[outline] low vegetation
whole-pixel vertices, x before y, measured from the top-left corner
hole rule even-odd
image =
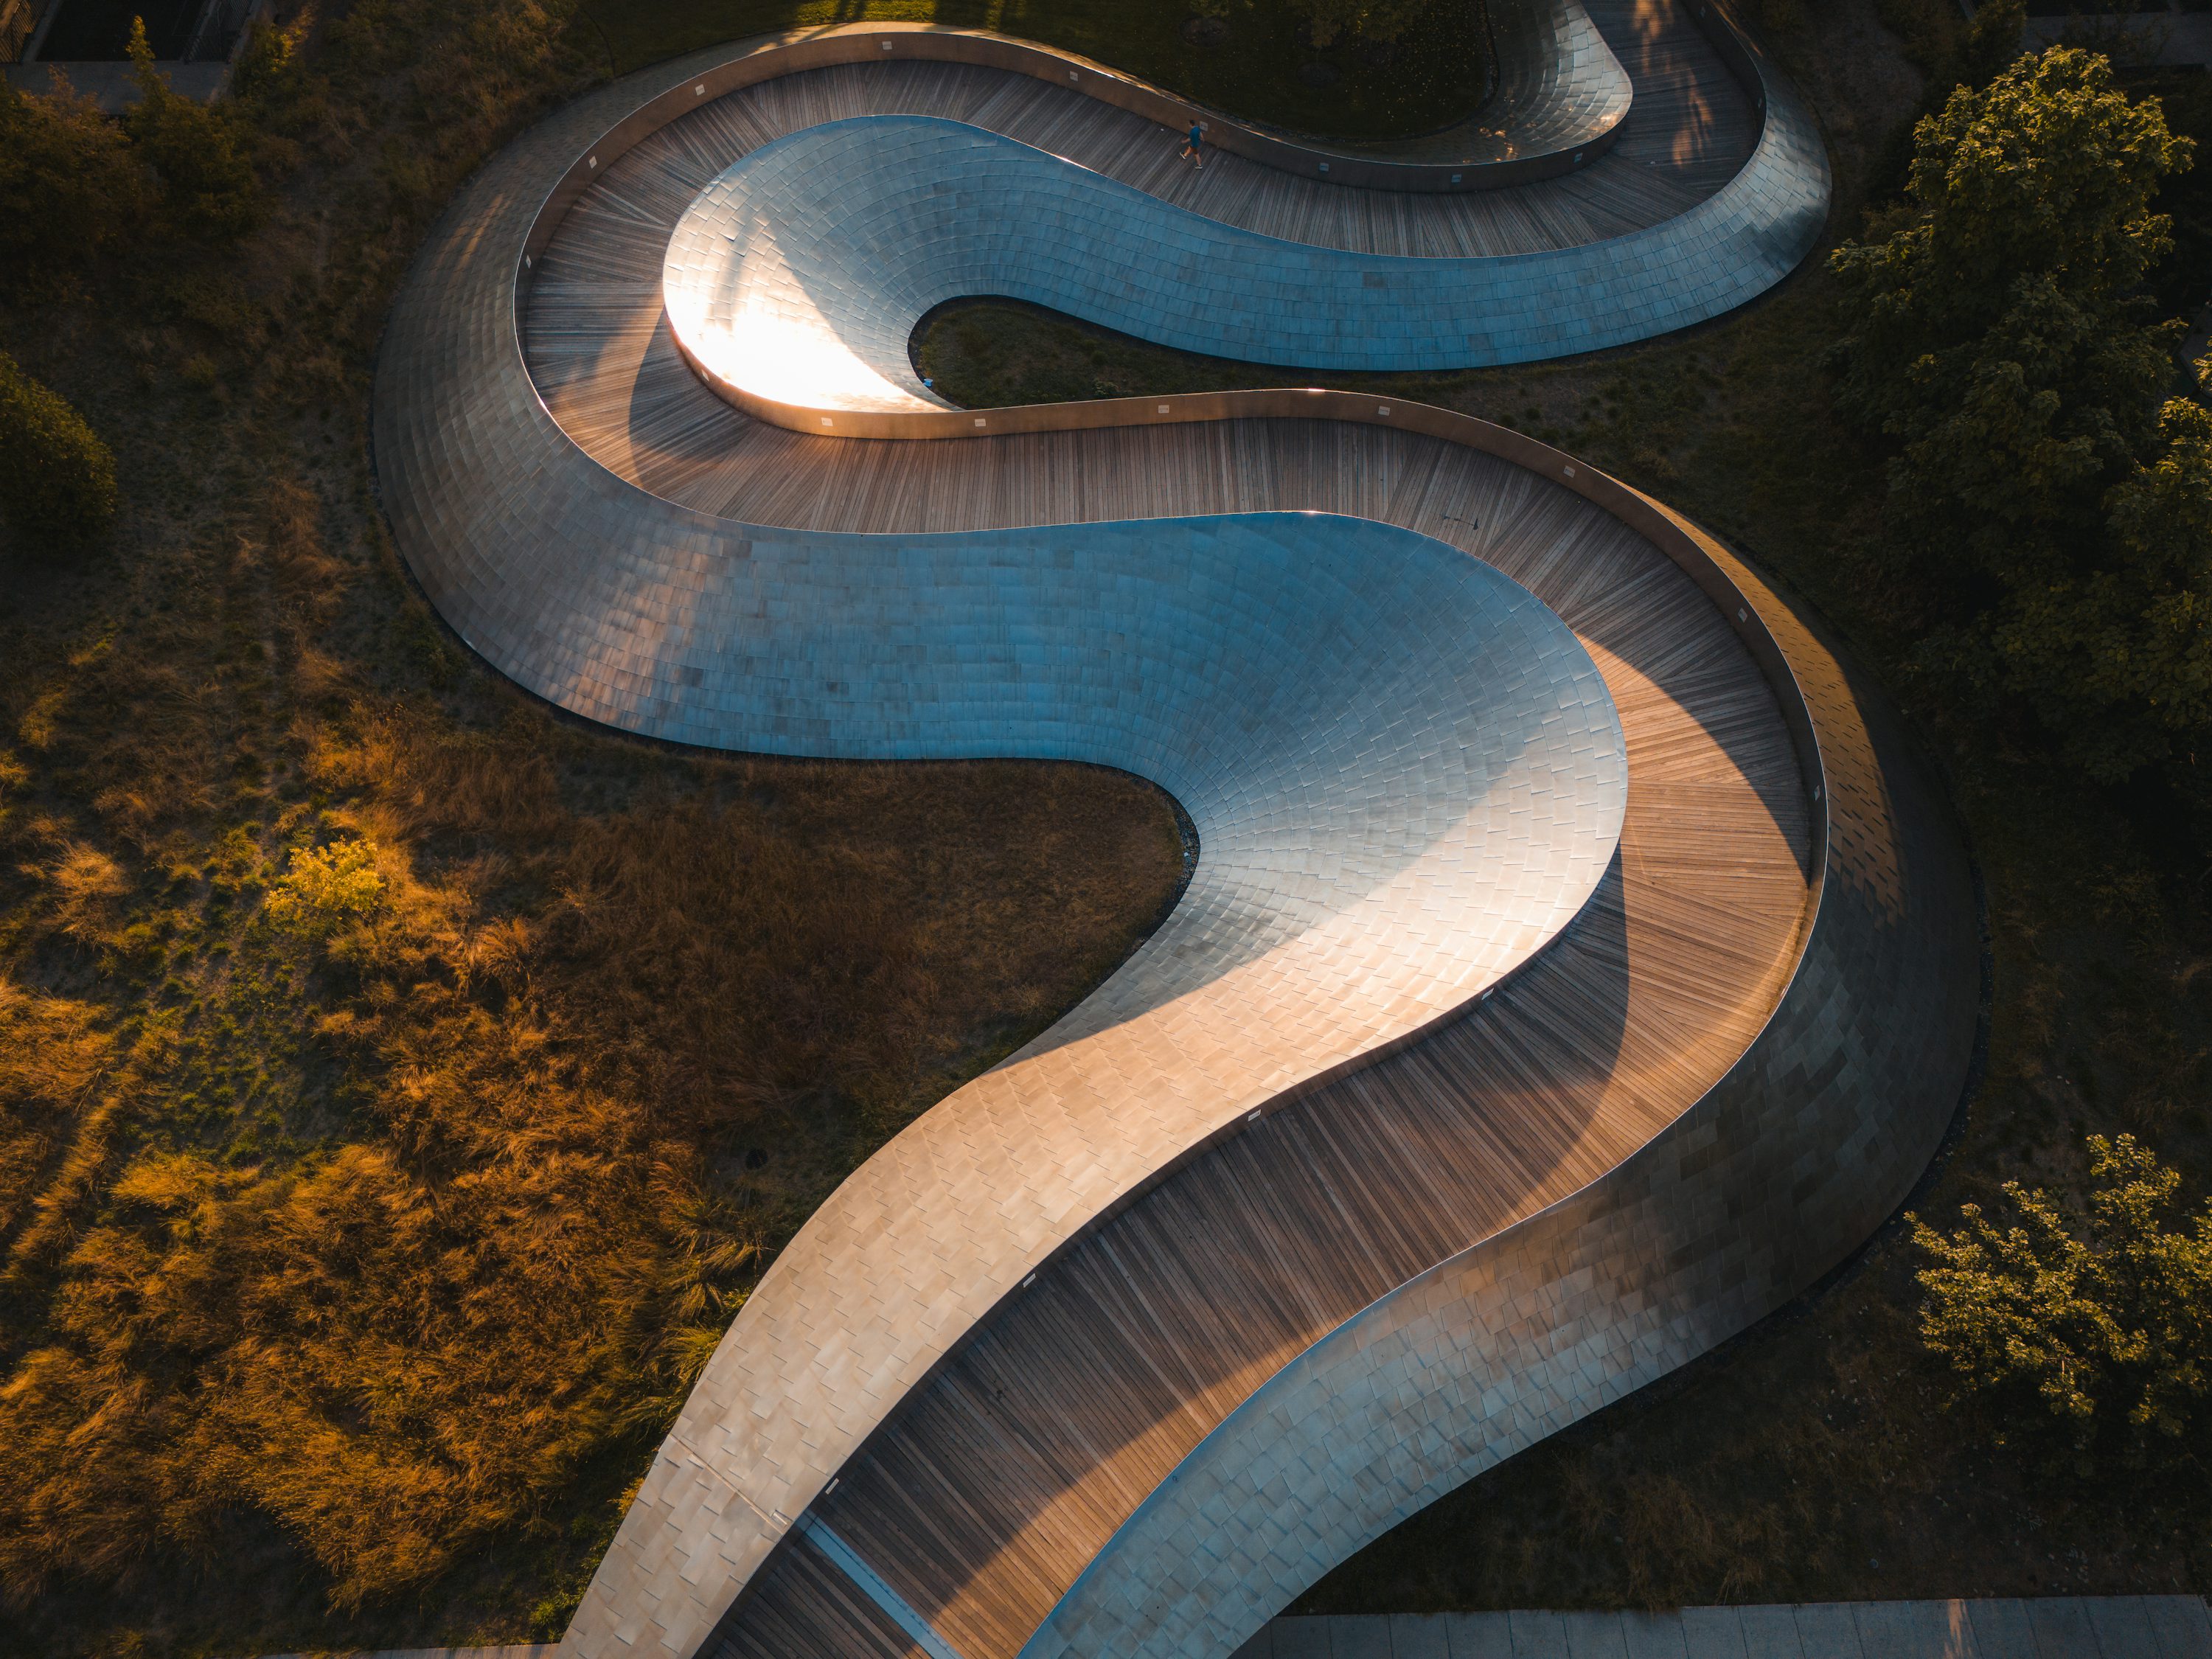
[[[213,108],[152,94],[120,123],[68,96],[0,96],[0,1653],[216,1655],[555,1636],[562,1626],[670,1415],[774,1252],[844,1174],[914,1115],[1071,1006],[1154,924],[1178,888],[1183,854],[1170,804],[1127,775],[1072,765],[848,766],[715,757],[635,744],[561,720],[476,665],[410,588],[375,513],[364,422],[375,335],[406,258],[461,177],[505,137],[600,72],[590,30],[526,0],[383,0],[286,18],[252,44],[239,96]]]
[[[118,500],[113,455],[76,410],[49,388],[23,374],[13,358],[0,352],[0,512],[11,535],[23,545],[66,555],[100,538],[113,518]]]

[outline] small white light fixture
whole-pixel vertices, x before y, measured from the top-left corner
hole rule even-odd
[[[1164,415],[1170,412],[1170,406],[1167,404],[1163,403],[1157,405],[1158,413]]]
[[[983,428],[988,424],[984,417],[975,417],[973,423],[975,428]]]

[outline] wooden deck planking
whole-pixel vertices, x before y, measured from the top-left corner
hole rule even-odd
[[[819,1512],[969,1659],[1012,1653],[1134,1505],[1250,1390],[1344,1317],[1425,1267],[1596,1177],[1704,1094],[1754,1034],[1785,983],[1802,920],[1808,832],[1796,762],[1766,684],[1700,593],[1649,545],[1561,490],[1489,458],[1382,428],[1258,421],[912,445],[816,440],[753,424],[701,388],[659,326],[659,262],[672,219],[731,158],[782,132],[842,116],[897,109],[963,118],[1097,165],[1168,198],[1259,230],[1377,252],[1498,252],[1590,240],[1676,213],[1731,175],[1746,147],[1741,96],[1700,75],[1694,52],[1660,27],[1643,43],[1636,113],[1614,156],[1567,181],[1477,197],[1414,198],[1334,190],[1218,156],[1206,175],[1175,171],[1153,126],[1040,82],[951,65],[886,65],[799,75],[713,104],[633,151],[575,210],[541,262],[526,325],[531,368],[557,419],[606,465],[661,495],[726,517],[813,529],[953,530],[1275,507],[1337,511],[1407,525],[1491,561],[1539,594],[1583,637],[1607,679],[1630,740],[1631,801],[1617,866],[1577,924],[1512,987],[1400,1054],[1326,1087],[1185,1170],[1087,1241],[978,1338],[855,1464]],[[810,1546],[795,1542],[748,1594],[723,1652],[880,1655],[908,1650]]]
[[[1328,1085],[1206,1156],[1088,1239],[976,1340],[851,1468],[823,1510],[848,1540],[969,1659],[1012,1654],[1136,1504],[1254,1388],[1340,1321],[1443,1257],[1502,1229],[1601,1175],[1705,1093],[1756,1033],[1787,981],[1802,918],[1804,822],[1778,823],[1744,772],[1794,773],[1794,763],[1765,686],[1709,672],[1687,696],[1601,655],[1630,737],[1631,803],[1619,866],[1572,927],[1513,985],[1407,1050]]]
[[[794,1536],[781,1555],[775,1584],[763,1586],[750,1607],[746,1628],[726,1641],[720,1650],[736,1659],[799,1659],[799,1656],[822,1656],[822,1659],[930,1659],[928,1656],[805,1538]]]
[[[1389,1200],[1353,1206],[1385,1231],[1347,1251],[1352,1234],[1333,1212],[1319,1229],[1292,1176],[1237,1182],[1190,1206],[1147,1200],[1085,1249],[1158,1255],[1148,1230],[1243,1211],[1257,1243],[1215,1249],[1205,1272],[1152,1279],[1143,1316],[1102,1301],[1066,1312],[1066,1328],[1102,1334],[1054,1352],[1058,1334],[1009,1323],[978,1344],[974,1364],[1018,1349],[1043,1392],[983,1409],[965,1370],[957,1370],[848,1477],[830,1510],[834,1523],[972,1659],[1014,1650],[1018,1626],[1046,1609],[1133,1504],[1251,1387],[1338,1321],[1419,1267],[1593,1178],[1703,1094],[1756,1030],[1785,981],[1802,908],[1806,830],[1796,765],[1768,690],[1702,596],[1639,539],[1551,485],[1488,459],[1384,430],[1281,422],[1238,422],[945,445],[853,445],[793,438],[784,465],[762,468],[775,499],[811,520],[883,528],[1067,520],[1267,505],[1316,507],[1407,523],[1489,557],[1550,603],[1583,636],[1606,675],[1630,738],[1631,799],[1618,878],[1521,985],[1401,1060],[1387,1061],[1343,1088],[1403,1111],[1402,1074],[1419,1109],[1462,1112],[1393,1164],[1385,1133],[1359,1158]],[[1292,1251],[1297,1237],[1327,1235],[1332,1251],[1318,1267]],[[1282,1114],[1283,1122],[1341,1110],[1337,1091]],[[788,489],[827,465],[832,484],[820,495]],[[1077,1295],[1081,1280],[1054,1273],[1053,1295]],[[1421,1232],[1441,1218],[1468,1231]]]

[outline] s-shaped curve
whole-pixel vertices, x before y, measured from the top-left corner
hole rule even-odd
[[[763,398],[738,416],[683,373],[658,318],[671,237],[697,192],[768,139],[842,115],[963,113],[1109,145],[1137,98],[1089,66],[972,33],[858,28],[680,62],[607,88],[526,135],[472,182],[416,264],[380,354],[375,431],[380,479],[402,550],[440,611],[501,671],[571,710],[675,740],[812,755],[1082,755],[1167,781],[1200,824],[1203,854],[1184,905],[1128,965],[1036,1044],[928,1112],[843,1185],[763,1279],[684,1409],[565,1641],[577,1655],[1224,1652],[1346,1552],[1492,1461],[1741,1329],[1849,1251],[1909,1185],[1948,1119],[1973,1019],[1971,914],[1955,840],[1883,716],[1785,604],[1693,526],[1546,447],[1443,411],[1297,391],[990,413]],[[1760,117],[1748,160],[1699,203],[1805,170],[1802,115],[1738,40]],[[1271,154],[1324,202],[1341,156]],[[988,435],[980,444],[852,444],[807,436],[828,419],[837,435]],[[1614,179],[1634,134],[1587,168],[1520,191]],[[811,205],[788,191],[764,198],[780,246]],[[1447,174],[1403,181],[1462,216]],[[1807,233],[1785,214],[1766,260]]]
[[[1523,362],[1602,349],[1711,319],[1758,296],[1802,259],[1826,219],[1825,179],[1793,172],[1794,198],[1778,204],[1743,177],[1677,218],[1596,243],[1488,258],[1386,258],[1267,236],[1189,211],[1048,153],[969,125],[933,117],[878,115],[832,122],[786,135],[743,156],[697,196],[668,242],[663,294],[672,334],[695,368],[740,410],[765,416],[781,406],[849,413],[934,411],[950,407],[920,382],[908,344],[921,318],[948,300],[986,294],[1030,301],[1183,351],[1323,371],[1425,371]]]

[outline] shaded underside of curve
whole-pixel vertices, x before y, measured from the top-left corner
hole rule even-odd
[[[1630,112],[1634,98],[1632,78],[1581,0],[1487,0],[1490,45],[1494,55],[1492,93],[1483,107],[1465,121],[1422,137],[1345,146],[1350,151],[1399,160],[1500,161],[1533,155],[1572,151],[1610,142]],[[1624,10],[1623,0],[1598,0],[1600,11]],[[1617,21],[1612,33],[1626,41],[1632,33]]]

